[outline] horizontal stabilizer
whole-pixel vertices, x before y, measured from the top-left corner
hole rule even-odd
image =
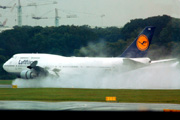
[[[135,69],[147,66],[147,64],[136,61],[129,58],[124,58],[123,61],[123,65],[125,65],[129,67],[129,69]]]
[[[171,59],[165,59],[161,60],[151,61],[151,65],[155,65],[166,64],[171,64],[179,61],[175,58]]]

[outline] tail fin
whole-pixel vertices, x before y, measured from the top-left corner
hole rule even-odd
[[[147,54],[149,47],[151,43],[152,38],[154,33],[155,27],[149,26],[145,28],[138,36],[130,46],[124,51],[120,57],[132,58],[145,57]]]

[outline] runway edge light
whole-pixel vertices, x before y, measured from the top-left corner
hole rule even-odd
[[[172,109],[163,109],[164,112],[180,112],[180,110]]]
[[[12,85],[12,88],[17,88],[17,85]]]
[[[107,96],[106,98],[106,102],[116,102],[117,101],[116,97],[112,96]]]

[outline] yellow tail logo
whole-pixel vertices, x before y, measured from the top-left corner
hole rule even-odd
[[[141,51],[144,51],[148,49],[149,45],[149,41],[147,37],[145,36],[147,35],[142,35],[144,34],[140,35],[137,41],[136,40],[136,44],[137,48]]]

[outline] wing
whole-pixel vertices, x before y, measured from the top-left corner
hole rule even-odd
[[[35,62],[32,62],[30,66],[27,66],[27,68],[31,69],[31,71],[35,73],[37,76],[38,77],[45,77],[49,75],[58,76],[59,78],[59,74],[57,74],[61,71],[60,70],[55,68],[55,69],[50,70],[49,68],[45,68],[38,66],[37,67],[38,61],[33,61]]]

